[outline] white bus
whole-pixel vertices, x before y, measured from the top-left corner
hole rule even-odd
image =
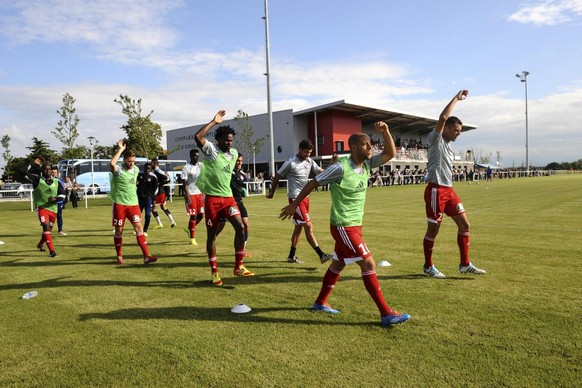
[[[95,193],[107,193],[110,191],[109,168],[110,159],[93,159],[93,170],[91,167],[91,159],[70,159],[58,161],[59,177],[63,182],[68,175],[72,182],[76,182],[82,188],[86,188],[91,194],[94,188]],[[184,165],[186,164],[186,160],[159,160],[159,167],[168,174],[170,181],[170,189],[173,190]],[[142,172],[147,159],[142,157],[136,157],[136,164]],[[120,166],[123,161],[121,157],[118,163]]]

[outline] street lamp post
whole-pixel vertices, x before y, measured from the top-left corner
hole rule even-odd
[[[91,182],[92,180],[91,190],[93,198],[95,197],[95,193],[94,186],[95,188],[94,179],[94,144],[96,141],[95,137],[91,136],[90,135],[87,139],[89,140],[90,144],[91,164]]]
[[[526,151],[526,176],[529,176],[529,155],[528,132],[528,105],[527,82],[527,77],[530,73],[527,71],[522,71],[521,75],[519,73],[515,75],[520,81],[524,83],[525,89],[525,119],[526,127],[525,125],[526,135],[526,145],[525,143]]]
[[[255,146],[252,147],[253,155],[253,180],[256,176],[256,167],[255,158],[256,154],[255,150]]]

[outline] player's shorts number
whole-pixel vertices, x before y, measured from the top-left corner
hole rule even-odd
[[[123,226],[124,222],[124,219],[119,219],[121,220],[115,219],[113,221],[113,225],[115,226],[119,226],[119,227]]]

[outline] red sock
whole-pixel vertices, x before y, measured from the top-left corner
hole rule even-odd
[[[457,242],[459,247],[460,255],[460,264],[463,266],[468,266],[470,261],[469,256],[469,244],[470,240],[469,236],[469,232],[462,232],[458,234],[457,238]]]
[[[119,236],[115,235],[114,237],[114,241],[115,247],[117,254],[118,257],[122,257],[122,236]]]
[[[243,261],[244,253],[244,248],[243,250],[235,252],[235,268],[239,268],[242,265],[244,265]]]
[[[52,235],[50,231],[47,231],[43,233],[44,237],[50,252],[52,252],[54,251],[54,247],[52,239]]]
[[[44,230],[43,233],[41,235],[41,239],[37,245],[37,247],[42,248],[43,244],[47,241],[46,240],[44,232],[45,234]]]
[[[322,286],[320,293],[315,302],[316,304],[323,305],[327,303],[327,300],[332,291],[334,287],[337,283],[340,277],[340,272],[334,269],[330,266],[326,272],[323,279]]]
[[[195,236],[195,230],[196,224],[197,224],[195,219],[190,219],[189,222],[189,226],[190,238],[194,238]]]
[[[425,261],[424,267],[426,268],[430,268],[433,264],[432,258],[432,254],[435,241],[435,239],[426,235],[425,234],[423,242],[423,246]]]
[[[144,257],[148,257],[149,256],[149,252],[145,235],[143,233],[141,234],[136,235],[137,242],[141,249],[144,256]]]
[[[368,271],[362,272],[362,279],[367,290],[370,295],[376,304],[379,310],[382,317],[388,315],[391,310],[387,304],[385,300],[379,283],[377,277],[375,270]]]
[[[211,257],[208,260],[211,267],[211,272],[213,273],[218,272],[217,257],[215,256]]]

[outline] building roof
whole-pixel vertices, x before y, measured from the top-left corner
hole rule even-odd
[[[294,116],[310,115],[314,112],[344,112],[350,114],[354,117],[360,118],[362,122],[362,126],[367,126],[379,121],[384,121],[388,124],[390,129],[395,131],[397,130],[404,134],[408,132],[418,132],[422,134],[430,132],[437,124],[438,120],[404,113],[390,111],[348,103],[342,100],[310,108],[300,111],[294,113]],[[466,131],[476,129],[477,125],[463,124],[462,131]]]

